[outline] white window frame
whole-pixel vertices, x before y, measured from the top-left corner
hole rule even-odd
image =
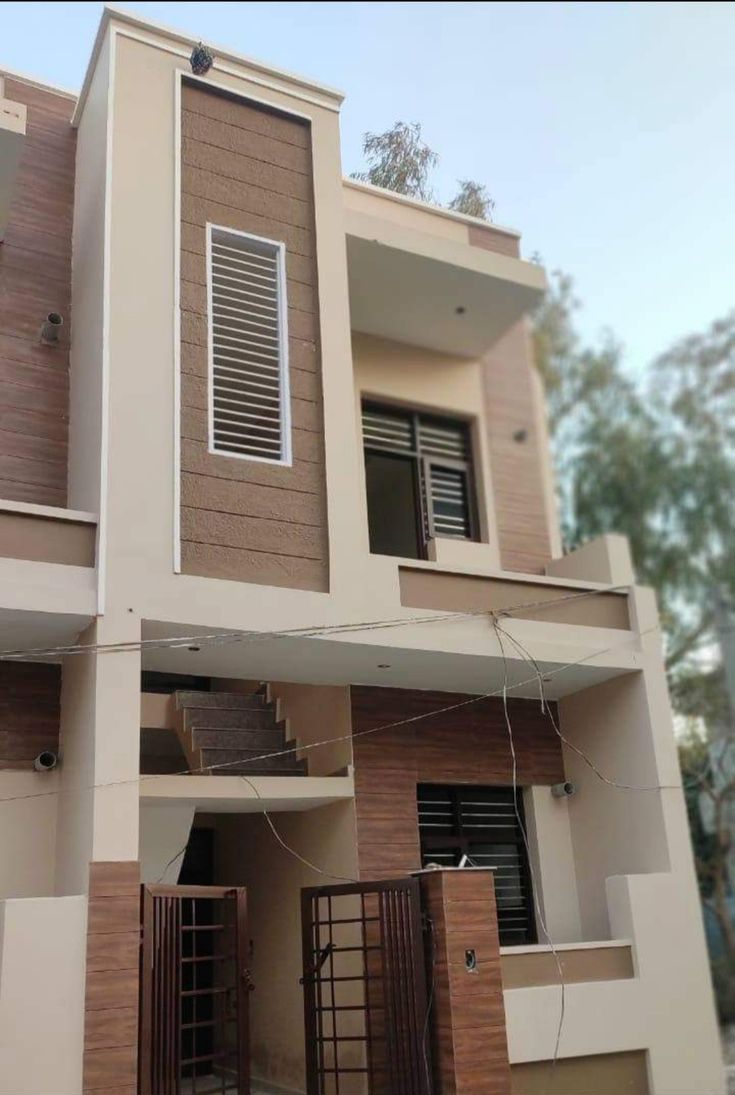
[[[206,229],[207,328],[208,356],[207,380],[208,424],[208,453],[216,456],[283,466],[293,466],[288,330],[288,315],[286,269],[286,248],[283,242],[259,236],[224,225],[207,222]],[[214,354],[213,309],[212,240],[213,232],[221,232],[273,248],[276,260],[277,282],[277,313],[279,356],[279,404],[281,428],[281,454],[279,459],[216,449],[214,438]]]

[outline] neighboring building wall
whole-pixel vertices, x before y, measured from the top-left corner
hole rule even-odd
[[[360,875],[365,881],[405,873],[420,868],[420,857],[416,789],[418,783],[497,785],[512,784],[511,758],[502,700],[492,697],[437,716],[424,718],[414,727],[409,724],[354,739],[357,824]],[[511,699],[509,705],[513,724],[518,785],[552,784],[565,779],[560,744],[536,701]],[[466,697],[450,693],[362,687],[352,687],[353,734],[462,702]]]
[[[59,745],[61,669],[56,665],[4,661],[0,661],[0,769],[32,770],[34,760],[40,752],[47,750],[58,752]]]
[[[109,222],[110,182],[108,132],[110,127],[108,91],[112,64],[109,34],[103,42],[77,130],[77,147],[74,201],[72,289],[74,304],[75,328],[71,354],[70,399],[69,476],[68,503],[73,508],[100,515],[99,550],[104,562],[106,529],[107,415],[108,360],[110,352],[109,321],[109,263],[105,260]]]
[[[325,592],[329,586],[323,415],[310,126],[306,122],[223,96],[214,91],[185,85],[182,92],[181,255],[182,344],[181,348],[182,498],[181,520],[182,568],[185,573]],[[286,243],[290,383],[294,458],[290,467],[207,453],[207,330],[205,228],[208,222]]]
[[[71,328],[71,250],[76,134],[70,123],[75,100],[7,77],[5,84],[5,97],[27,105],[27,130],[10,210],[10,221],[0,251],[0,498],[64,507],[67,497],[68,392],[69,347]],[[49,312],[58,312],[65,318],[57,346],[40,345],[39,330]]]
[[[79,1095],[82,1089],[82,1057],[84,1042],[85,945],[87,906],[86,897],[5,900],[0,905],[0,1089],[6,1095]]]

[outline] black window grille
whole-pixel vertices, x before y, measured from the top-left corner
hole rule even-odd
[[[436,862],[443,866],[458,866],[466,855],[470,865],[495,868],[494,876],[500,940],[503,946],[536,943],[532,887],[527,854],[515,806],[525,827],[521,791],[508,787],[456,787],[418,785],[418,812],[423,866]]]
[[[436,536],[477,540],[477,515],[473,479],[471,438],[468,424],[462,421],[397,409],[366,401],[362,410],[363,441],[365,449],[371,552],[409,557],[425,557],[428,541]]]

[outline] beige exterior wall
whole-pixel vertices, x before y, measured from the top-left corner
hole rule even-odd
[[[82,1056],[84,1040],[84,1010],[87,903],[85,898],[77,897],[7,900],[0,903],[0,1092],[4,1095],[79,1095],[82,1089]]]
[[[106,359],[105,347],[107,311],[106,223],[107,219],[109,156],[108,140],[108,102],[112,60],[109,34],[102,46],[83,113],[78,126],[72,255],[72,296],[74,303],[74,333],[70,362],[70,413],[68,487],[68,503],[73,508],[99,513],[104,490],[102,463],[105,409]]]
[[[251,1047],[254,1076],[296,1091],[304,1091],[303,1000],[299,982],[302,971],[300,920],[300,888],[357,876],[354,811],[352,803],[343,803],[298,813],[279,813],[273,818],[280,835],[296,852],[318,865],[324,872],[335,871],[334,879],[309,869],[279,847],[263,818],[231,815],[207,819],[216,826],[215,848],[218,883],[247,886],[250,935],[253,941],[252,974],[256,988],[251,997]]]
[[[651,1090],[648,1081],[646,1055],[644,1051],[634,1051],[626,1053],[583,1056],[558,1062],[554,1068],[554,1082],[565,1095],[614,1095],[624,1092],[628,1095],[649,1095]],[[552,1061],[546,1061],[514,1066],[511,1070],[511,1085],[512,1095],[543,1095],[548,1090]]]
[[[330,776],[347,768],[353,761],[351,734],[351,706],[349,689],[344,687],[310,686],[280,682],[274,682],[269,685],[269,697],[277,701],[277,718],[287,720],[286,739],[302,745],[310,745],[333,738],[333,742],[325,747],[304,749],[298,756],[308,759],[309,776]]]
[[[0,899],[42,897],[54,895],[56,824],[59,778],[58,771],[46,773],[6,771],[0,773],[0,808],[2,820],[0,827],[3,836],[0,854]]]
[[[481,539],[481,544],[464,545],[466,562],[476,567],[499,568],[499,560],[488,446],[488,430],[483,408],[482,366],[479,362],[449,356],[355,332],[352,341],[356,410],[357,434],[361,439],[361,400],[368,399],[461,418],[470,422]],[[367,537],[365,498],[364,461],[358,489],[364,508],[363,526]]]

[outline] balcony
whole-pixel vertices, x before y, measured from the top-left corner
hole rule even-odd
[[[540,300],[547,282],[540,266],[519,259],[517,234],[367,186],[346,181],[343,189],[352,328],[356,331],[467,358],[480,357]]]
[[[0,644],[7,649],[43,647],[73,642],[97,611],[96,558],[97,518],[93,514],[52,506],[12,501],[0,501]]]

